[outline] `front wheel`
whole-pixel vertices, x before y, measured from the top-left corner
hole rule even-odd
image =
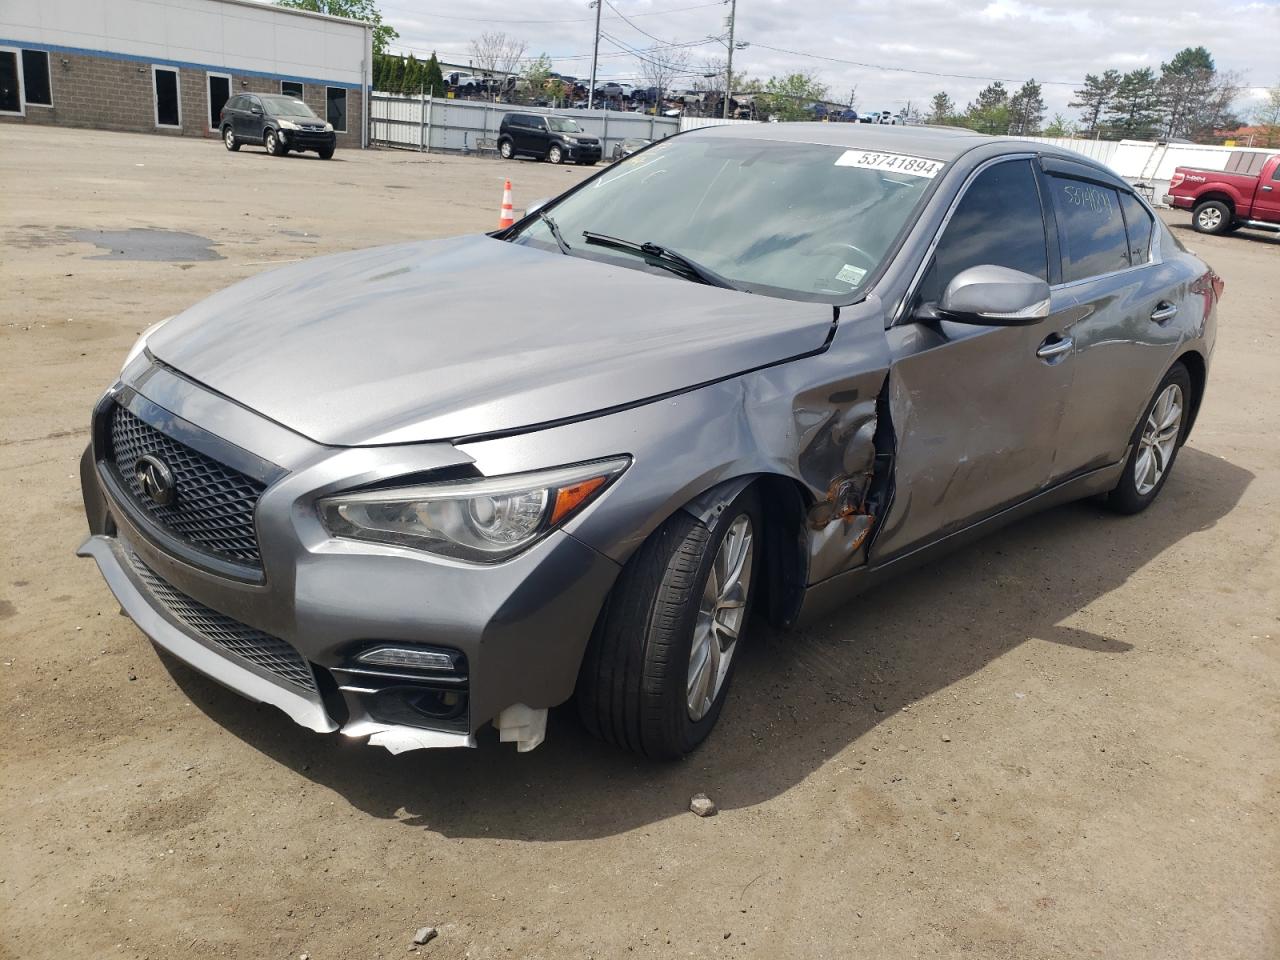
[[[1186,367],[1180,361],[1170,369],[1157,388],[1133,434],[1130,453],[1118,484],[1107,496],[1107,505],[1119,513],[1134,514],[1146,509],[1159,494],[1168,478],[1186,432],[1191,391],[1191,379]]]
[[[1230,207],[1221,201],[1206,201],[1196,207],[1193,213],[1193,227],[1198,232],[1210,234],[1222,234],[1227,232],[1231,229],[1233,217]]]
[[[563,152],[559,145],[552,145],[549,150],[547,155],[549,162],[555,165],[561,164],[563,160]]]
[[[499,142],[498,149],[500,156],[504,159],[509,160],[514,157],[514,151],[512,142],[508,140],[504,140]]]
[[[286,152],[282,147],[282,145],[275,130],[267,129],[264,139],[264,146],[267,153],[273,156],[281,156]]]
[[[332,158],[336,149],[331,146],[318,149],[318,153],[319,157],[324,160],[328,160]]]
[[[754,585],[761,568],[762,515],[755,491],[749,488],[733,500],[709,526],[680,510],[653,533],[624,569],[596,626],[580,674],[577,695],[578,710],[589,730],[601,738],[653,758],[672,759],[686,755],[706,739],[719,717],[730,683],[739,643],[749,618]]]

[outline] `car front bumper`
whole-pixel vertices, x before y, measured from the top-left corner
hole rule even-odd
[[[314,499],[340,489],[470,461],[449,443],[375,448],[323,448],[159,367],[150,367],[133,385],[111,390],[95,412],[94,440],[81,461],[81,479],[90,535],[78,552],[94,559],[120,606],[155,643],[186,663],[252,700],[272,704],[309,729],[365,737],[396,752],[419,747],[474,745],[476,730],[510,710],[541,711],[571,696],[587,639],[620,566],[569,534],[558,530],[504,564],[466,564],[407,549],[334,539],[318,524]],[[253,514],[262,559],[260,577],[236,576],[181,553],[117,480],[101,422],[112,404],[119,404],[196,444],[193,420],[216,425],[229,450],[268,451],[283,473],[265,488]],[[366,666],[358,654],[384,644],[446,652],[453,669],[428,671]]]
[[[282,142],[291,149],[304,151],[331,150],[336,146],[336,134],[332,132],[324,132],[281,130],[279,134]]]

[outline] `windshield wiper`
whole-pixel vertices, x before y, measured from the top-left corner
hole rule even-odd
[[[641,254],[657,265],[693,278],[702,283],[729,289],[740,289],[733,283],[712,270],[677,252],[652,242],[638,243],[590,231],[583,231],[583,237],[590,243]]]
[[[549,214],[539,211],[537,215],[542,222],[547,226],[562,254],[571,255],[571,248],[564,239],[556,223]]]

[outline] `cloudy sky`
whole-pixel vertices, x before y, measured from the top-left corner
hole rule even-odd
[[[752,44],[735,55],[735,71],[762,78],[799,69],[814,70],[828,86],[832,100],[845,100],[855,85],[860,109],[901,109],[909,100],[921,105],[941,89],[963,106],[991,78],[1018,83],[1031,76],[1042,82],[1049,111],[1067,113],[1072,89],[1088,72],[1158,66],[1183,46],[1205,44],[1221,68],[1240,73],[1255,104],[1265,87],[1280,83],[1280,0],[1203,0],[900,0],[846,0],[802,3],[783,0],[737,0],[737,38]],[[442,0],[379,0],[385,20],[401,32],[400,46],[423,57],[436,49],[443,60],[466,63],[471,39],[486,30],[502,30],[527,42],[527,54],[549,53],[560,73],[589,76],[594,23],[586,0],[471,0],[464,4]],[[705,0],[604,0],[599,75],[603,78],[637,78],[637,60],[623,48],[647,50],[659,39],[687,46],[696,69],[724,52],[724,46],[707,38],[724,32],[729,5]]]

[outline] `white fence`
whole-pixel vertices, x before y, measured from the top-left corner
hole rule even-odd
[[[680,130],[676,119],[609,110],[557,111],[543,108],[425,96],[407,96],[374,92],[370,98],[371,141],[377,145],[432,151],[471,153],[484,149],[493,150],[503,115],[514,112],[573,117],[587,134],[601,139],[605,159],[609,157],[615,144],[626,138],[662,139]]]
[[[760,121],[741,119],[731,119],[712,117],[687,117],[681,116],[679,120],[679,132],[706,127],[731,124],[754,124]]]

